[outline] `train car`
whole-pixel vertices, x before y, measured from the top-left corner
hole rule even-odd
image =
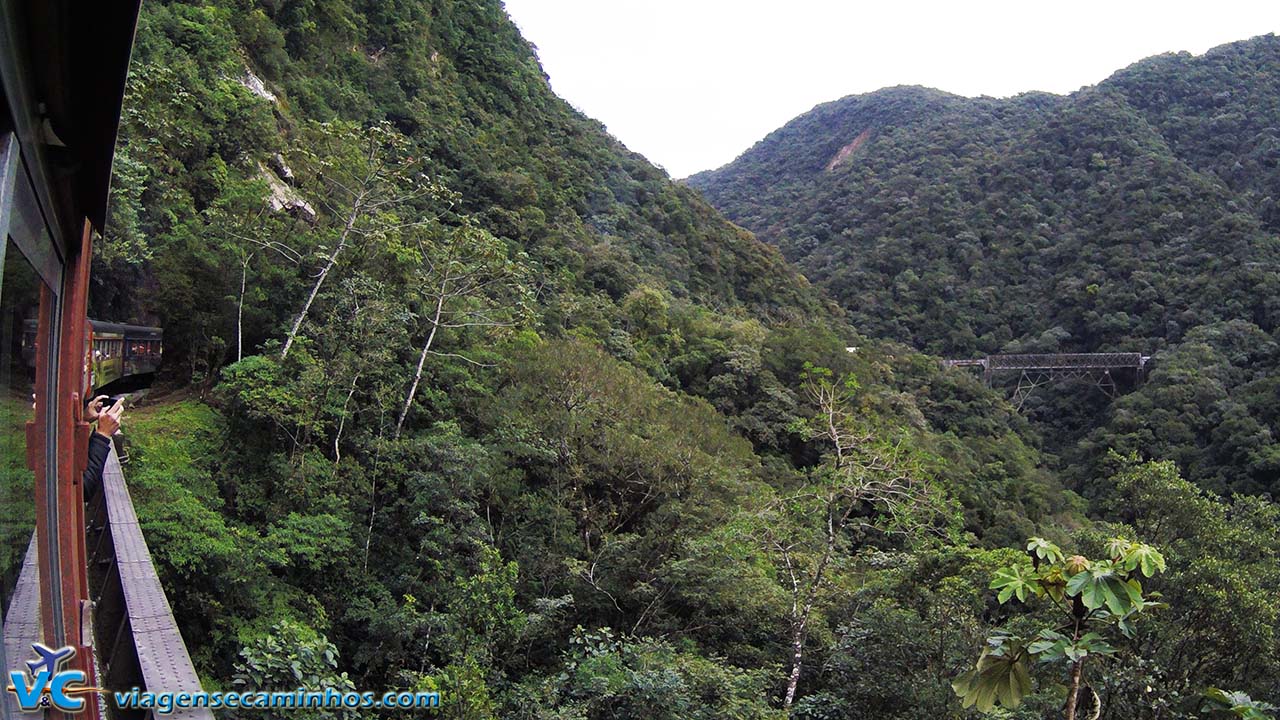
[[[161,361],[163,349],[163,329],[156,327],[131,325],[90,320],[92,335],[92,386],[99,389],[124,380],[145,384],[157,370]]]
[[[163,329],[158,327],[113,323],[89,319],[90,328],[88,348],[90,373],[85,386],[93,392],[125,385],[132,389],[148,385],[159,367],[163,352]],[[35,350],[38,325],[37,320],[26,320],[21,347],[22,360],[28,368],[36,368]]]

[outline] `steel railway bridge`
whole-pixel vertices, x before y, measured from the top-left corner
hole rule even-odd
[[[1151,357],[1140,353],[1075,353],[1071,354],[1022,354],[990,355],[984,358],[943,360],[944,367],[981,368],[984,381],[989,388],[1008,377],[1017,377],[1012,398],[1013,403],[1019,410],[1036,389],[1058,380],[1077,380],[1091,385],[1113,398],[1124,386],[1132,387],[1144,382]]]

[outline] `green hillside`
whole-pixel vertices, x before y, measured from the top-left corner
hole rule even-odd
[[[1280,486],[1275,402],[1268,378],[1276,374],[1276,343],[1280,320],[1280,240],[1275,205],[1280,193],[1280,38],[1264,36],[1211,50],[1203,56],[1167,55],[1145,60],[1069,97],[1032,93],[1008,99],[962,98],[920,88],[894,88],[822,105],[771,134],[729,166],[688,179],[727,216],[782,249],[810,279],[836,297],[857,329],[873,337],[891,338],[935,355],[970,356],[1003,352],[1142,351],[1157,357],[1151,384],[1111,407],[1098,397],[1041,395],[1027,411],[1050,426],[1058,451],[1093,469],[1109,445],[1175,459],[1195,481],[1216,491],[1275,492]],[[1188,371],[1195,383],[1209,383],[1202,395],[1184,387]]]
[[[1274,277],[1276,168],[1280,40],[1268,36],[1215,49],[1201,58],[1173,54],[1142,62],[1070,97],[1031,93],[1006,100],[959,97],[921,88],[894,88],[822,105],[768,136],[732,164],[688,179],[732,219],[779,246],[846,306],[857,326],[872,335],[893,337],[934,353],[962,354],[1023,348],[1088,350],[1128,345],[1152,350],[1183,337],[1192,327],[1219,320],[1248,319],[1270,332],[1278,320]]]

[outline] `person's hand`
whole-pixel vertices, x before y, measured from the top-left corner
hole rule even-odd
[[[97,426],[95,431],[104,436],[110,438],[119,430],[123,409],[124,398],[121,398],[110,408],[98,416]]]
[[[110,398],[106,395],[101,395],[94,398],[87,406],[85,412],[86,421],[91,422],[97,420],[102,413],[102,403]]]

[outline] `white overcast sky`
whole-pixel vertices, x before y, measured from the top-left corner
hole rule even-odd
[[[1008,96],[1033,89],[1064,93],[1101,81],[1116,70],[1152,54],[1184,50],[1199,54],[1218,44],[1280,31],[1280,0],[1129,1],[1051,0],[926,2],[921,0],[790,0],[782,3],[753,0],[505,0],[507,10],[537,50],[556,92],[585,113],[605,123],[612,134],[677,178],[727,163],[773,129],[822,102],[893,85],[920,84],[964,95]]]

